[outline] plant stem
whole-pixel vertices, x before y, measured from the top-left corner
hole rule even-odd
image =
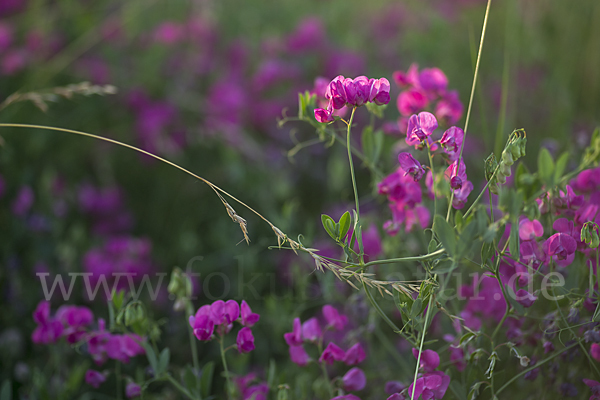
[[[192,328],[186,320],[186,325],[188,325],[188,330],[190,345],[192,353],[192,357],[194,370],[194,374],[196,378],[196,388],[198,393],[200,393],[201,386],[201,382],[199,374],[200,373],[200,369],[198,357],[198,353],[196,339]],[[188,299],[187,301],[186,308],[188,317],[194,315],[192,303]]]
[[[230,376],[228,368],[224,350],[223,343],[224,338],[220,338],[219,342],[220,344],[220,350],[222,362],[225,374],[226,374],[226,398],[230,399],[231,397],[232,385],[231,386]]]
[[[115,361],[116,366],[115,367],[116,388],[116,396],[117,400],[121,400],[122,398],[122,382],[121,369],[121,365],[119,361]]]
[[[371,261],[363,265],[366,267],[370,267],[368,266],[383,264],[401,262],[406,262],[421,261],[433,258],[444,253],[446,249],[440,249],[425,255],[408,257],[388,259],[379,260]]]
[[[168,381],[178,390],[184,395],[190,399],[192,400],[196,400],[196,398],[192,396],[187,389],[186,389],[170,375],[166,374],[165,376]]]
[[[482,51],[490,8],[491,4],[491,0],[488,0],[484,18],[483,26],[482,31],[478,53],[474,74],[470,97],[467,112],[465,123],[463,142],[461,148],[457,164],[459,168],[462,157],[464,146],[466,140],[468,127],[473,101],[479,69]],[[449,222],[450,213],[452,208],[452,204],[454,196],[454,191],[452,191],[451,197],[448,206],[446,221]]]
[[[551,356],[522,371],[513,377],[496,392],[496,397],[513,382],[523,375],[532,370],[540,367],[544,364],[550,361],[561,354],[569,350],[578,345],[579,341],[574,343]]]
[[[356,215],[355,227],[354,231],[356,235],[359,247],[360,264],[363,265],[364,263],[364,252],[362,240],[362,233],[360,221],[360,213],[359,200],[354,169],[353,164],[352,156],[351,137],[351,128],[356,108],[355,106],[352,110],[350,118],[347,124],[347,148],[350,170],[353,187],[355,201]]]
[[[432,175],[432,189],[434,196],[434,217],[437,213],[437,197],[435,191],[435,174],[433,166],[433,159],[431,153],[430,145],[429,145],[428,141],[426,141],[428,157],[429,159],[430,168]],[[433,236],[433,231],[432,234]]]
[[[376,310],[384,320],[394,331],[395,332],[400,332],[400,330],[389,318],[383,311],[373,297],[369,290],[369,288],[363,280],[363,287],[367,296],[367,297],[371,304]]]
[[[431,309],[431,304],[434,295],[430,294],[427,311],[423,328],[423,333],[422,331],[421,339],[415,372],[413,382],[413,389],[411,395],[411,400],[414,400],[414,396],[416,388],[416,383],[419,369],[420,365],[420,362],[422,351],[424,340],[426,333],[429,316]]]

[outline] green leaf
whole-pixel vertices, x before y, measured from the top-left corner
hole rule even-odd
[[[552,157],[550,153],[546,148],[542,147],[538,155],[538,173],[543,182],[548,186],[553,186],[554,181],[554,177],[555,165]]]
[[[377,130],[374,134],[374,147],[372,156],[371,161],[374,166],[378,161],[382,151],[384,142],[384,134],[382,130]]]
[[[451,258],[456,252],[456,240],[455,233],[453,229],[447,221],[440,215],[435,215],[433,229],[444,248]]]
[[[361,139],[363,153],[368,160],[372,160],[375,152],[375,141],[372,126],[369,125],[364,128],[362,132]]]
[[[6,379],[3,383],[1,388],[0,391],[0,400],[12,400],[12,385],[10,380]]]
[[[331,217],[323,213],[321,217],[323,226],[327,233],[334,239],[336,239],[335,230],[336,223],[335,222]]]
[[[468,397],[469,400],[476,400],[480,393],[481,387],[481,385],[488,383],[485,381],[481,381],[474,384],[473,384],[469,392]]]
[[[458,267],[457,263],[451,260],[447,260],[440,262],[438,265],[433,268],[433,272],[437,274],[443,274],[451,272]]]
[[[203,398],[209,396],[211,389],[213,379],[214,367],[214,362],[210,361],[202,368],[201,379],[201,393]]]
[[[519,255],[520,253],[519,230],[518,223],[514,222],[511,224],[511,228],[509,240],[509,248],[511,255]]]
[[[414,319],[421,313],[421,310],[423,306],[423,301],[420,297],[416,299],[412,305],[411,310],[411,318]]]
[[[187,365],[184,372],[183,378],[183,382],[185,386],[189,391],[193,393],[197,393],[197,385],[196,376],[194,373],[192,366],[188,365]]]
[[[339,230],[340,230],[338,239],[341,241],[344,239],[348,232],[350,227],[351,221],[350,213],[347,210],[342,216],[339,221]]]
[[[569,153],[567,152],[563,152],[556,162],[555,169],[554,181],[558,183],[561,179],[564,172],[566,168],[569,157]]]
[[[150,344],[146,342],[142,342],[142,346],[144,347],[150,366],[155,373],[156,374],[157,374],[158,368],[158,360],[154,351],[154,350]]]
[[[164,348],[161,353],[158,362],[158,367],[159,373],[158,371],[157,375],[160,376],[165,372],[167,371],[170,359],[170,352],[169,348]]]
[[[276,363],[274,359],[270,359],[269,366],[269,368],[267,376],[267,384],[270,388],[274,387],[274,385],[276,377]]]

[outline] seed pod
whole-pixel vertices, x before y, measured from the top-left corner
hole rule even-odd
[[[511,170],[510,166],[509,166],[503,162],[500,165],[498,173],[506,176],[510,176],[511,174]]]
[[[498,173],[496,175],[497,180],[499,184],[503,184],[506,183],[506,176],[501,173],[501,171],[498,171]]]
[[[514,160],[511,152],[506,149],[505,149],[502,154],[502,162],[507,165],[510,166],[514,164]]]

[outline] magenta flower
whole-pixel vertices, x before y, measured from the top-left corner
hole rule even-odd
[[[240,315],[240,307],[238,303],[234,300],[228,300],[225,304],[224,310],[228,323],[232,323],[238,319]]]
[[[85,378],[85,382],[91,386],[97,389],[102,383],[106,381],[106,377],[103,373],[93,370],[90,369],[86,371]]]
[[[251,308],[250,307],[246,302],[245,300],[242,300],[241,305],[241,324],[246,327],[251,327],[260,319],[260,315],[252,312]]]
[[[436,351],[430,350],[423,350],[421,353],[420,363],[420,367],[426,372],[431,372],[435,370],[439,366],[440,362],[440,358]],[[413,347],[412,353],[416,360],[419,355],[419,350]]]
[[[190,326],[192,327],[194,335],[196,336],[198,340],[205,341],[211,340],[214,330],[214,323],[209,315],[200,315],[197,313],[195,317],[190,315],[189,320]]]
[[[519,221],[519,235],[521,240],[525,241],[529,240],[533,240],[537,237],[541,237],[543,234],[543,228],[540,222],[537,220],[530,221],[528,218],[524,218]]]
[[[419,84],[423,90],[428,91],[439,93],[444,93],[448,85],[448,80],[445,74],[438,68],[425,68],[420,72],[419,77]]]
[[[408,122],[406,143],[409,145],[413,145],[418,144],[426,140],[438,126],[437,120],[434,115],[428,112],[422,112],[417,115],[414,114],[410,117]]]
[[[464,206],[469,195],[473,189],[473,185],[471,181],[466,181],[466,183],[463,183],[462,188],[454,190],[453,208],[457,209],[462,209]]]
[[[347,394],[345,395],[337,396],[331,399],[332,400],[361,400],[360,398],[353,394]]]
[[[322,336],[322,332],[317,319],[313,317],[306,321],[302,325],[302,335],[303,339],[311,342],[315,342]]]
[[[332,327],[336,330],[343,330],[348,321],[347,317],[344,315],[339,313],[335,308],[330,305],[324,305],[322,311],[324,316],[328,324],[327,327]]]
[[[345,353],[342,349],[332,342],[330,342],[323,352],[319,359],[319,363],[325,362],[331,365],[335,361],[343,361],[345,357]]]
[[[547,256],[555,260],[558,266],[564,267],[569,265],[573,262],[577,245],[576,240],[571,236],[565,233],[556,233],[548,238],[543,245],[543,249]]]
[[[588,399],[591,400],[600,400],[600,382],[588,379],[582,379],[583,382],[590,388],[592,392],[592,396]]]
[[[437,118],[444,121],[448,125],[452,125],[458,122],[460,119],[464,110],[464,107],[458,96],[458,91],[449,91],[444,95],[442,99],[438,101],[435,110],[435,114]]]
[[[401,88],[408,86],[412,86],[418,84],[419,77],[418,66],[417,64],[412,64],[406,73],[402,71],[395,71],[392,76],[396,84]]]
[[[600,361],[600,345],[596,343],[594,343],[591,345],[590,352],[591,356],[597,361]]]
[[[286,342],[289,346],[298,346],[303,343],[302,339],[302,335],[301,322],[300,318],[295,318],[293,324],[293,331],[288,333],[284,333],[284,338]]]
[[[139,397],[141,394],[141,387],[135,383],[133,382],[129,382],[126,386],[125,390],[126,396],[126,397],[130,399],[132,398]]]
[[[414,391],[414,399],[418,399],[422,395],[424,399],[433,399],[438,400],[443,398],[451,380],[449,376],[440,371],[425,374],[417,379]],[[407,392],[408,396],[413,396],[413,384],[411,384]]]
[[[48,344],[56,342],[59,339],[63,332],[63,326],[61,322],[54,318],[50,317],[50,303],[46,301],[43,301],[38,304],[33,314],[33,319],[38,324],[32,335],[32,341],[37,344]]]
[[[346,353],[345,357],[343,361],[346,364],[350,366],[352,365],[356,365],[362,362],[366,357],[365,352],[360,343],[357,343],[351,347]]]
[[[217,300],[210,305],[210,312],[209,316],[212,321],[215,325],[220,325],[228,322],[225,316],[225,304],[223,300]]]
[[[354,367],[347,372],[342,378],[344,390],[349,391],[359,391],[363,389],[366,385],[366,377],[364,373],[360,368]]]
[[[93,322],[93,314],[87,307],[69,306],[62,306],[57,310],[55,318],[61,321],[65,327],[63,334],[66,338],[68,343],[74,344],[81,340],[86,333],[85,327],[89,325]]]
[[[462,159],[460,161],[460,167],[458,167],[458,160],[454,161],[445,171],[445,177],[450,183],[451,188],[457,190],[462,188],[463,184],[467,182],[466,167]]]
[[[296,346],[289,346],[289,352],[291,361],[302,367],[307,366],[311,359],[307,353],[302,345]]]
[[[413,176],[415,182],[419,181],[425,173],[425,170],[419,162],[409,153],[403,152],[398,155],[398,160],[403,171],[405,171],[405,175],[409,175]]]
[[[441,139],[440,138],[440,143],[448,157],[449,161],[453,162],[457,160],[459,156],[461,147],[463,143],[464,133],[462,129],[454,126],[444,132]]]
[[[12,213],[18,216],[23,216],[29,211],[32,206],[34,202],[34,193],[32,189],[28,186],[22,186],[12,204]]]
[[[515,294],[515,300],[524,307],[527,308],[531,307],[536,300],[537,300],[537,296],[523,289],[519,289]]]
[[[399,393],[394,393],[385,400],[405,400],[405,396]]]
[[[105,343],[104,350],[109,358],[119,361],[123,363],[128,363],[132,357],[139,355],[145,354],[145,351],[141,344],[144,340],[136,334],[123,334],[119,335],[111,334]]]
[[[397,100],[397,107],[401,115],[406,116],[419,112],[426,108],[429,102],[427,96],[417,89],[412,88],[402,92],[398,95]]]
[[[238,333],[236,341],[239,353],[247,353],[255,349],[254,338],[250,328],[248,327],[243,327]]]
[[[332,122],[335,120],[333,116],[333,112],[329,110],[321,108],[318,108],[314,110],[314,115],[316,120],[321,123],[327,123]]]

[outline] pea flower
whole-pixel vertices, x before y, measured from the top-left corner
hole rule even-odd
[[[436,351],[430,350],[423,350],[421,353],[420,363],[420,367],[426,372],[431,372],[435,370],[439,366],[440,362],[440,358]],[[417,360],[419,355],[419,350],[413,347],[412,354]]]
[[[543,245],[543,249],[547,256],[555,260],[558,266],[564,267],[569,265],[574,261],[575,252],[577,249],[577,242],[573,237],[565,233],[556,233],[548,238]]]
[[[586,379],[582,379],[583,382],[590,388],[592,392],[592,396],[588,399],[591,400],[600,400],[600,382],[594,380]]]
[[[246,302],[245,300],[242,300],[241,305],[241,324],[246,327],[251,327],[260,319],[260,315],[252,312],[251,308],[250,307]]]
[[[63,326],[59,320],[50,316],[50,303],[46,301],[42,301],[37,306],[33,314],[33,319],[38,324],[32,335],[32,341],[37,344],[48,344],[56,342],[59,339],[63,332]]]
[[[419,115],[414,114],[410,117],[408,122],[406,143],[409,145],[413,145],[420,144],[428,138],[438,126],[437,120],[433,114],[424,111],[418,114]]]
[[[289,346],[298,346],[303,343],[302,339],[302,335],[301,322],[300,318],[295,318],[293,324],[293,331],[288,333],[284,333],[284,338],[286,342]]]
[[[97,389],[105,380],[106,382],[106,377],[103,373],[93,370],[90,369],[86,371],[85,378],[85,382],[91,386]]]
[[[422,89],[433,92],[441,93],[445,92],[448,85],[448,79],[444,73],[438,68],[425,68],[420,72],[419,77],[419,83]]]
[[[433,399],[438,400],[443,398],[451,380],[449,376],[440,371],[425,374],[416,380],[416,384],[414,387],[414,399],[418,399],[422,395],[424,399]],[[413,384],[411,384],[407,392],[409,396],[413,396]]]
[[[356,365],[362,362],[366,357],[365,352],[360,343],[357,343],[351,347],[346,353],[346,355],[343,361],[346,365]]]
[[[289,352],[291,361],[302,367],[308,365],[311,359],[307,353],[302,345],[296,346],[289,346]]]
[[[405,171],[405,175],[409,175],[409,174],[413,176],[415,182],[419,181],[425,173],[425,170],[419,162],[409,153],[403,152],[398,155],[398,160],[403,171]]]
[[[464,133],[462,129],[454,126],[444,132],[440,141],[441,145],[448,157],[448,160],[452,162],[456,161],[458,159],[463,142],[464,137]]]
[[[525,241],[529,240],[533,240],[537,237],[541,237],[543,234],[543,228],[540,222],[537,220],[530,221],[528,218],[524,218],[519,221],[519,236],[521,240]]]
[[[317,319],[313,317],[306,321],[302,325],[302,335],[303,339],[312,342],[316,341],[321,337],[322,333]]]
[[[397,98],[397,107],[401,115],[408,116],[422,110],[427,106],[429,102],[426,95],[420,91],[414,88],[401,92]]]
[[[519,289],[515,294],[516,295],[515,300],[524,307],[527,308],[531,307],[536,300],[537,300],[537,296],[523,289]]]
[[[126,393],[126,397],[130,399],[132,398],[139,397],[141,394],[141,387],[135,383],[133,382],[129,382],[126,386],[125,391]]]
[[[460,160],[460,166],[458,166],[458,160],[456,160],[446,169],[445,173],[445,177],[450,183],[451,189],[461,189],[463,184],[467,181],[466,168],[465,164],[464,164],[463,160]]]
[[[339,313],[335,308],[330,305],[325,305],[322,310],[324,316],[328,323],[327,327],[332,327],[336,330],[343,330],[348,321],[347,317],[344,315]]]
[[[344,351],[338,346],[332,342],[330,342],[323,352],[319,359],[319,363],[325,362],[328,364],[332,365],[334,361],[343,361],[346,355]]]
[[[250,327],[243,327],[238,333],[236,341],[239,353],[247,353],[255,349],[254,340]]]
[[[347,372],[342,378],[344,390],[349,391],[359,391],[363,389],[366,385],[366,377],[364,373],[360,368],[354,367]]]
[[[214,323],[209,315],[199,315],[197,312],[196,316],[190,316],[189,319],[190,326],[193,328],[193,332],[197,339],[203,341],[207,341],[211,339],[214,331]]]

